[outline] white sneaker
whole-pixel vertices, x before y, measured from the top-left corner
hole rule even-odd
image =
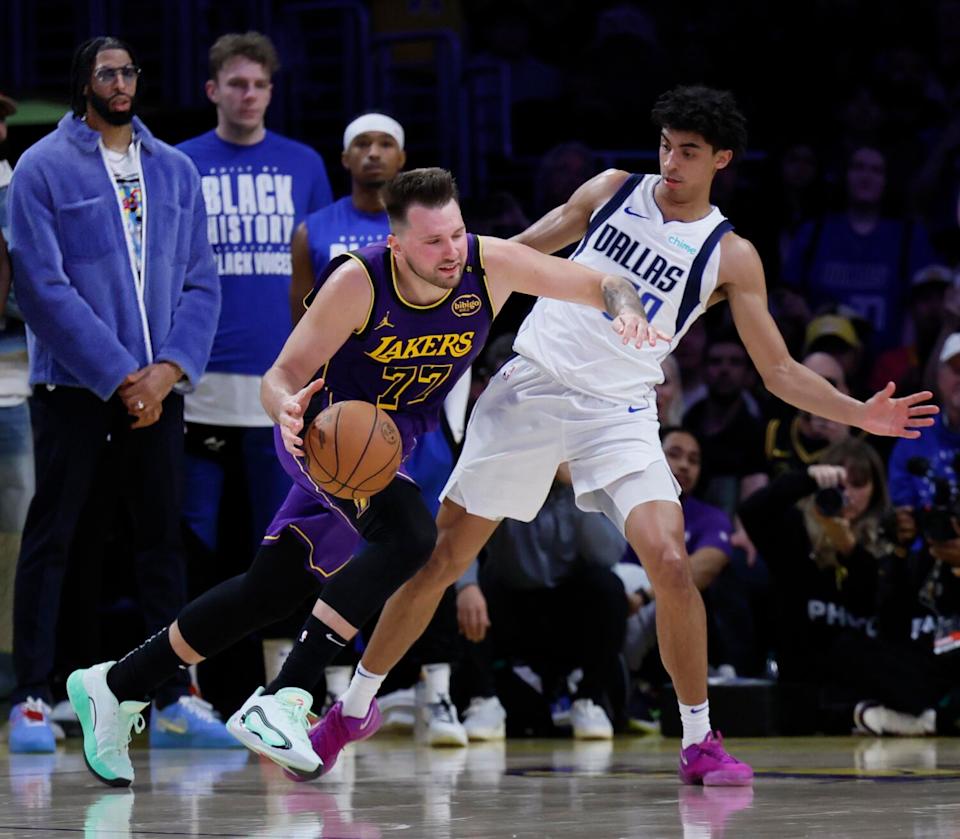
[[[570,711],[570,715],[574,738],[585,740],[608,740],[613,738],[613,727],[605,711],[590,699],[578,699],[573,704]]]
[[[503,740],[506,736],[506,712],[498,698],[494,697],[474,697],[464,714],[463,727],[466,731],[470,741],[486,741]]]
[[[54,732],[57,741],[63,741],[68,735],[72,737],[80,736],[80,727],[78,718],[68,700],[61,700],[53,707],[49,717],[50,725]]]
[[[456,708],[447,696],[441,695],[436,702],[427,703],[422,710],[426,722],[425,741],[429,746],[444,746],[465,747],[468,743],[468,735],[458,718]]]
[[[380,732],[388,731],[396,733],[408,733],[414,730],[416,719],[416,690],[412,687],[391,692],[377,699],[383,719],[383,723],[380,728]]]
[[[129,786],[134,778],[134,770],[129,758],[129,743],[133,732],[139,733],[144,730],[145,722],[141,713],[148,703],[129,700],[120,702],[107,686],[106,675],[115,662],[111,661],[75,671],[67,678],[67,691],[70,702],[79,719],[83,736],[83,747],[85,762],[92,773],[100,780],[110,786]]]
[[[274,695],[265,695],[261,686],[227,721],[227,729],[246,747],[269,758],[279,765],[292,770],[305,779],[318,776],[322,768],[320,759],[314,750],[308,735],[307,714],[314,700],[306,690],[290,687],[281,689]]]
[[[854,720],[857,731],[878,736],[886,735],[907,736],[923,736],[936,734],[936,711],[930,708],[918,716],[894,710],[873,702],[859,702],[854,711]]]

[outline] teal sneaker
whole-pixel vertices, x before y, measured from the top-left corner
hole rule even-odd
[[[296,688],[283,688],[274,695],[265,695],[261,686],[227,722],[227,730],[246,747],[269,758],[279,765],[291,770],[304,779],[318,777],[322,769],[320,758],[315,751],[308,736],[308,712],[314,700],[309,692]]]
[[[149,703],[130,700],[120,702],[107,686],[106,675],[115,662],[110,661],[71,673],[67,681],[68,698],[79,719],[82,731],[84,759],[91,772],[106,785],[117,787],[128,787],[134,779],[134,772],[128,751],[132,732],[140,733],[145,729],[142,713]]]
[[[43,700],[30,698],[13,706],[10,713],[8,746],[10,753],[20,754],[55,753],[55,735],[49,720],[51,709]]]
[[[233,749],[243,747],[227,730],[222,720],[211,705],[197,696],[181,696],[177,702],[167,706],[161,710],[154,707],[151,714],[149,736],[150,748],[156,748]]]

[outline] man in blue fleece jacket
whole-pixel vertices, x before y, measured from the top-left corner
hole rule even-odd
[[[77,48],[72,67],[71,113],[65,114],[55,130],[22,154],[13,176],[8,197],[15,290],[28,328],[32,423],[35,442],[36,492],[28,511],[15,583],[14,661],[18,685],[12,697],[10,751],[54,751],[54,737],[47,719],[58,610],[71,541],[98,470],[108,455],[122,466],[116,493],[132,514],[136,569],[145,621],[150,631],[163,630],[183,606],[185,591],[180,542],[181,469],[183,444],[183,402],[174,384],[196,382],[208,361],[220,305],[220,285],[206,230],[206,215],[197,170],[186,156],[156,139],[134,114],[140,70],[129,47],[116,39],[98,36]],[[204,707],[189,699],[186,674],[158,697],[158,705],[177,705],[192,720],[220,727]]]

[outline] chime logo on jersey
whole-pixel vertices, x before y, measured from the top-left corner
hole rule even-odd
[[[459,317],[465,317],[470,316],[478,312],[482,306],[482,301],[478,295],[471,293],[469,294],[463,294],[454,299],[451,304],[451,309],[454,314]]]
[[[620,230],[608,221],[600,231],[593,243],[593,249],[602,253],[637,277],[663,292],[670,292],[684,276],[685,268],[679,265],[670,264],[664,257]]]
[[[475,332],[469,331],[462,333],[426,335],[404,339],[396,336],[382,336],[380,343],[374,350],[364,353],[369,357],[383,363],[417,358],[449,355],[457,359],[465,356],[472,350]]]

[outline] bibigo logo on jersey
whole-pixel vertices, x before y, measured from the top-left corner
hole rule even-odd
[[[451,304],[451,309],[454,315],[461,317],[465,317],[470,316],[478,312],[482,306],[482,302],[479,296],[472,293],[460,295],[453,300]]]

